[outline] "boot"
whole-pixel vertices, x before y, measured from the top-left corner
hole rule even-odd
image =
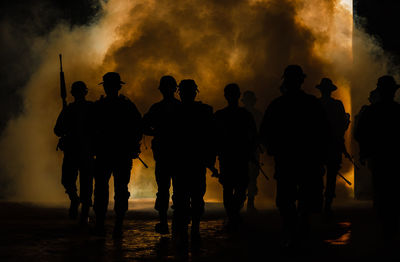
[[[77,219],[78,215],[78,211],[79,205],[80,205],[79,200],[71,200],[69,211],[69,218],[73,220]]]
[[[123,226],[123,216],[117,216],[115,222],[113,233],[113,238],[121,238],[123,234],[122,228]]]
[[[247,206],[247,212],[250,213],[256,213],[258,211],[255,207],[254,202],[254,197],[248,197]]]
[[[106,235],[105,226],[105,218],[104,216],[100,216],[96,214],[95,226],[94,230],[94,234],[98,236],[104,236]]]
[[[323,213],[325,218],[329,218],[327,219],[333,218],[334,214],[333,210],[332,209],[332,200],[330,200],[326,199],[325,202],[324,209]]]
[[[80,220],[80,224],[84,226],[88,225],[89,215],[89,208],[91,208],[87,205],[82,205],[81,209]]]
[[[192,220],[191,231],[191,238],[192,244],[197,244],[201,241],[200,228],[200,221],[198,220]]]
[[[160,212],[159,214],[160,218],[160,222],[156,224],[155,229],[156,232],[160,234],[167,234],[169,233],[168,222],[167,213],[165,212]]]

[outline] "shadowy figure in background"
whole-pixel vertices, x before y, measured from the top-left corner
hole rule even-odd
[[[260,155],[262,154],[262,150],[261,146],[260,141],[257,141],[257,148],[254,154],[254,159],[251,161],[249,161],[249,179],[248,190],[247,197],[248,195],[247,204],[247,211],[251,213],[257,212],[254,203],[255,197],[258,192],[257,184],[257,180],[259,173],[259,165],[255,161],[260,162]],[[241,100],[244,105],[244,108],[251,113],[253,117],[256,124],[257,130],[258,131],[263,117],[262,112],[258,110],[255,106],[257,99],[255,93],[252,91],[245,91],[242,96]]]
[[[288,248],[293,247],[297,238],[306,237],[308,232],[308,215],[312,212],[320,212],[322,208],[323,196],[323,166],[326,162],[329,139],[329,125],[324,110],[317,98],[304,92],[301,88],[306,76],[299,65],[289,65],[284,72],[281,90],[285,90],[281,96],[272,101],[264,115],[260,130],[260,135],[269,155],[273,156],[275,161],[275,178],[277,182],[277,190],[276,203],[282,217],[284,230],[284,238],[283,247]]]
[[[227,85],[224,89],[224,95],[229,105],[215,113],[215,118],[217,130],[217,152],[219,160],[220,170],[221,176],[220,181],[223,187],[223,199],[224,205],[228,218],[228,230],[236,230],[240,223],[240,212],[246,199],[246,193],[249,181],[249,161],[255,161],[255,153],[257,145],[257,128],[252,114],[244,108],[239,106],[240,90],[237,84],[233,83]]]
[[[176,170],[178,166],[176,147],[177,133],[177,123],[178,125],[177,116],[181,102],[174,97],[177,87],[176,80],[171,76],[163,76],[160,81],[159,89],[164,98],[161,101],[152,105],[148,112],[143,117],[143,123],[144,135],[153,136],[152,145],[153,156],[156,163],[155,170],[155,175],[158,188],[157,196],[155,204],[155,208],[159,213],[160,223],[156,224],[156,232],[163,234],[169,234],[167,213],[169,205],[169,192],[171,183],[172,175]]]
[[[112,173],[114,178],[114,182],[115,202],[114,207],[116,218],[113,234],[114,237],[121,237],[123,220],[128,207],[128,201],[130,194],[128,190],[128,184],[130,180],[132,164],[132,159],[137,158],[140,152],[140,141],[142,137],[142,128],[141,115],[133,102],[126,97],[118,94],[122,84],[119,74],[114,72],[109,72],[104,75],[102,84],[106,95],[95,102],[96,117],[95,118],[96,143],[95,147],[96,151],[95,174],[95,194],[94,208],[96,215],[96,233],[101,234],[105,234],[104,225],[109,199],[109,181]]]
[[[336,183],[336,178],[341,168],[342,158],[342,154],[346,151],[344,135],[350,123],[342,102],[331,97],[333,91],[337,90],[337,88],[329,78],[322,78],[320,84],[315,87],[321,91],[321,98],[319,99],[324,109],[329,122],[331,138],[329,145],[328,160],[326,167],[326,179],[325,198],[324,213],[329,216],[333,216],[332,207],[332,202],[335,197]]]
[[[71,93],[75,101],[67,105],[60,114],[55,125],[54,132],[60,139],[58,146],[64,153],[64,157],[62,167],[62,183],[71,201],[69,212],[69,218],[76,219],[78,215],[78,208],[80,203],[82,203],[80,222],[82,224],[88,224],[88,218],[89,210],[92,203],[93,179],[93,163],[92,136],[93,130],[91,125],[91,121],[93,116],[93,102],[87,101],[85,97],[88,91],[85,83],[81,81],[77,81],[72,84],[71,89]],[[79,173],[80,193],[78,197],[76,182]]]
[[[378,89],[375,89],[370,92],[368,99],[370,103],[370,105],[363,105],[359,112],[355,117],[354,124],[354,132],[353,130],[355,140],[359,143],[359,162],[363,165],[365,166],[367,164],[366,161],[367,158],[369,153],[365,150],[364,149],[365,143],[363,143],[362,139],[363,138],[358,136],[360,135],[359,128],[359,119],[363,117],[363,114],[369,110],[371,106],[381,101],[381,96]]]
[[[195,100],[198,90],[195,80],[187,79],[181,81],[178,88],[180,98],[182,102],[179,114],[179,137],[177,142],[177,146],[179,153],[175,161],[179,162],[179,172],[174,173],[173,177],[174,213],[175,230],[174,235],[179,245],[187,243],[188,235],[188,226],[191,217],[191,235],[192,243],[198,242],[200,238],[199,226],[201,217],[204,212],[204,202],[203,198],[206,190],[206,167],[214,166],[215,160],[215,154],[213,138],[214,126],[212,107]]]
[[[359,143],[363,152],[359,154],[367,161],[372,174],[372,180],[374,192],[374,205],[382,224],[382,228],[385,239],[391,241],[398,233],[398,226],[400,215],[400,211],[399,207],[400,197],[398,190],[400,179],[400,167],[398,163],[400,156],[400,120],[400,105],[394,101],[395,93],[399,87],[392,76],[387,75],[378,78],[377,89],[379,96],[379,100],[364,109],[364,111],[359,117],[357,128],[355,131],[355,138]]]

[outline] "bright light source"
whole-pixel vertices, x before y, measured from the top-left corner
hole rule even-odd
[[[347,9],[351,12],[353,12],[353,0],[341,0],[341,4]]]

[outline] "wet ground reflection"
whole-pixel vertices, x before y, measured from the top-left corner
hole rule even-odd
[[[350,243],[351,237],[351,222],[339,222],[341,223],[337,223],[339,230],[338,232],[342,232],[340,231],[343,230],[343,234],[342,234],[338,237],[334,239],[332,239],[324,240],[324,242],[329,244],[332,245],[347,245]]]
[[[207,204],[206,213],[201,226],[202,242],[197,246],[189,246],[187,252],[176,248],[170,234],[163,237],[153,231],[157,220],[157,214],[150,207],[133,209],[128,212],[126,219],[124,237],[120,240],[114,240],[111,235],[113,226],[113,216],[111,210],[106,224],[107,228],[107,237],[96,237],[91,232],[91,228],[81,228],[76,222],[67,220],[67,208],[41,207],[32,205],[0,202],[0,261],[66,261],[70,262],[89,261],[205,261],[209,262],[218,261],[258,261],[262,258],[273,261],[329,261],[348,260],[357,261],[381,257],[379,246],[378,234],[372,226],[377,222],[373,220],[372,209],[368,206],[354,207],[337,210],[335,218],[330,221],[324,221],[316,216],[312,224],[310,237],[300,239],[301,247],[290,254],[281,248],[281,234],[280,217],[276,209],[261,210],[258,214],[250,215],[243,213],[244,221],[242,230],[233,234],[229,234],[224,230],[225,215],[221,204]]]

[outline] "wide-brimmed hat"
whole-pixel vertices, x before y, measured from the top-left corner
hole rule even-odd
[[[326,90],[333,91],[337,90],[337,86],[333,84],[332,80],[328,78],[322,78],[320,84],[317,85],[316,88],[322,90]]]
[[[109,72],[103,75],[103,82],[102,82],[97,85],[100,85],[106,83],[114,83],[125,84],[125,82],[121,81],[120,75],[118,73],[114,72]]]

